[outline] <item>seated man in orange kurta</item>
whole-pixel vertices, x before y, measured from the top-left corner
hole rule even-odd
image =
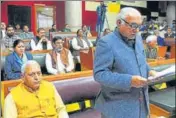
[[[41,79],[42,75],[41,70],[39,65],[36,61],[32,60],[31,60],[27,62],[22,66],[22,73],[24,77],[23,78],[21,83],[17,86],[13,88],[7,96],[5,100],[4,111],[4,118],[45,118],[43,117],[50,118],[68,118],[68,115],[66,111],[65,106],[61,98],[57,92],[54,86],[50,83]]]

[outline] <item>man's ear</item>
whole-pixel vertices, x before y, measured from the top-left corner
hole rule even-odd
[[[120,19],[116,21],[117,27],[118,28],[121,26],[122,22]]]
[[[121,25],[121,20],[117,20],[117,22],[116,22],[118,26]]]

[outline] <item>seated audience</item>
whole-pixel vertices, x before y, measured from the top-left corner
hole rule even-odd
[[[165,43],[164,38],[163,38],[159,35],[159,31],[155,30],[157,31],[154,31],[154,32],[157,37],[157,42],[158,46],[165,46]]]
[[[51,29],[49,29],[49,32],[57,32],[56,24],[53,24]]]
[[[147,46],[145,50],[146,58],[153,59],[163,59],[165,58],[159,57],[158,58],[157,51],[158,53],[157,40],[157,36],[153,35],[151,35],[147,37],[146,42]],[[157,84],[151,87],[154,89],[157,90],[167,88],[167,87],[166,83],[160,83],[162,84]]]
[[[167,21],[164,20],[160,25],[159,29],[160,31],[167,30],[168,24],[167,26]]]
[[[76,62],[76,63],[80,63],[80,51],[83,50],[87,50],[91,47],[93,47],[93,46],[92,42],[85,37],[83,35],[83,31],[80,29],[78,29],[77,32],[77,37],[72,39],[72,43],[73,53],[74,58]]]
[[[1,22],[1,32],[0,39],[4,38],[6,35],[6,24],[3,22]]]
[[[171,28],[169,27],[168,26],[167,33],[165,33],[164,37],[167,38],[174,38],[174,35],[176,34],[173,33]]]
[[[16,33],[20,33],[24,31],[21,30],[20,24],[16,24],[15,27],[15,31]]]
[[[22,66],[22,76],[23,74],[22,82],[18,85],[10,90],[10,93],[6,96],[5,100],[4,109],[4,118],[69,118],[68,114],[67,114],[65,106],[61,98],[53,84],[48,82],[44,80],[42,80],[42,75],[40,66],[36,61],[32,60],[27,62]]]
[[[64,42],[62,38],[63,37],[57,36],[55,37],[54,37],[52,41],[53,43],[53,49],[50,53],[46,54],[46,57],[45,62],[48,73],[53,74],[67,73],[71,72],[74,68],[74,64],[73,59],[71,52],[67,49],[63,47],[63,44]]]
[[[5,48],[7,48],[11,50],[13,50],[13,44],[15,40],[20,39],[21,39],[21,38],[14,34],[14,29],[12,25],[8,25],[6,29],[6,35],[3,39],[3,43]]]
[[[158,52],[157,45],[157,37],[155,35],[151,35],[147,37],[146,42],[146,49],[145,50],[146,58],[155,59],[157,58],[157,50]]]
[[[33,58],[31,54],[26,52],[25,53],[25,49],[24,42],[21,40],[15,40],[13,44],[14,52],[7,56],[5,62],[4,68],[5,72],[5,79],[7,80],[20,79],[21,77],[21,68],[22,64],[28,61],[28,60],[32,60]]]
[[[31,49],[34,50],[51,50],[52,49],[52,45],[50,41],[49,41],[45,35],[45,29],[43,28],[39,28],[37,31],[37,36],[32,39],[30,45],[31,43]]]
[[[92,36],[89,30],[88,30],[86,25],[83,25],[82,29],[83,33],[84,36],[87,37],[92,37]]]
[[[104,36],[110,33],[112,31],[108,28],[106,28],[103,33],[103,37]]]
[[[49,38],[51,34],[50,33],[53,32],[59,32],[56,27],[56,24],[53,24],[51,29],[49,29],[49,30]]]
[[[151,21],[150,25],[149,26],[149,30],[158,30],[159,29],[158,25],[155,21]]]
[[[62,32],[71,32],[71,30],[68,24],[66,24],[64,30],[63,28]]]
[[[139,29],[139,31],[143,31],[147,29],[146,23],[145,25],[144,22],[143,22]]]
[[[159,34],[161,38],[165,38],[165,36],[164,36],[166,32],[166,30],[164,29],[162,30],[160,30]]]
[[[29,32],[29,27],[26,25],[24,25],[23,28],[23,32],[18,35],[23,39],[33,39],[34,37],[34,36],[33,32]]]
[[[163,23],[161,23],[159,30],[160,32],[159,33],[160,37],[165,38],[164,36],[167,30],[167,28],[168,26],[166,21],[163,21]]]
[[[172,26],[172,30],[176,37],[176,21],[174,20],[173,19]]]
[[[147,29],[144,29],[144,30],[141,34],[143,40],[147,40],[145,39],[150,35],[152,34],[150,33],[149,32]]]

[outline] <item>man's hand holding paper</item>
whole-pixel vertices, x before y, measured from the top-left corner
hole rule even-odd
[[[170,75],[175,73],[175,65],[171,66],[171,67],[160,72],[158,72],[155,74],[153,75],[155,76],[150,76],[147,81],[149,85],[150,84],[154,82],[158,82],[162,80],[165,76]],[[152,73],[153,73],[153,72],[152,71]],[[150,73],[149,72],[149,74],[150,74]]]
[[[149,72],[149,76],[151,76],[155,77],[156,76],[158,72],[154,71],[155,70],[150,70]]]
[[[144,78],[140,76],[132,76],[131,85],[132,87],[139,88],[144,86],[147,85],[147,79]]]

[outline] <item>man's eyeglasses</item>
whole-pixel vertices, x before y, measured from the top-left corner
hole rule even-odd
[[[127,20],[121,19],[122,20],[132,28],[135,29],[137,29],[141,26],[135,23],[131,23],[131,24],[126,21]]]

